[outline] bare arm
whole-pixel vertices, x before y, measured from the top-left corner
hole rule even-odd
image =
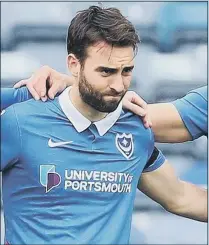
[[[139,95],[132,91],[128,91],[123,99],[123,107],[130,110],[139,116],[143,112],[146,117],[146,121],[148,121],[148,126],[150,125],[152,127],[155,137],[155,142],[174,143],[178,143],[188,141],[193,139],[184,124],[175,106],[171,103],[167,103],[147,104]]]
[[[171,103],[159,103],[157,104],[149,104],[148,107],[148,113],[151,119],[152,125],[152,129],[154,133],[156,142],[177,143],[192,140],[192,138],[189,132],[185,126],[177,110],[173,104]]]
[[[166,161],[163,165],[156,170],[151,172],[143,173],[138,184],[138,189],[155,201],[161,205],[168,211],[175,214],[192,219],[204,222],[207,222],[207,190],[199,187],[190,183],[179,180],[176,176],[173,167]]]

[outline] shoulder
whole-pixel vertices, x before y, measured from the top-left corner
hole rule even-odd
[[[121,114],[119,120],[119,121],[122,120],[120,121],[135,122],[141,122],[141,120],[139,116],[128,110],[124,109],[121,111]]]
[[[27,116],[32,116],[36,114],[38,114],[41,116],[46,113],[49,114],[50,110],[48,110],[48,109],[56,107],[57,101],[48,100],[47,102],[42,102],[41,100],[37,101],[33,99],[31,99],[26,101],[13,105],[16,112],[18,116],[22,117]]]
[[[141,128],[141,130],[146,131],[146,129],[143,124],[141,117],[128,110],[123,109],[120,116],[118,120],[119,124],[120,122],[122,123],[126,123],[127,125],[131,124],[134,127]]]
[[[191,91],[187,93],[184,97],[173,102],[177,109],[181,109],[183,108],[184,110],[195,109],[195,110],[197,109],[201,111],[207,109],[207,86],[204,86],[197,89]]]
[[[138,136],[145,140],[146,138],[149,142],[150,139],[153,139],[153,133],[151,129],[149,128],[145,128],[144,124],[143,124],[142,120],[139,116],[128,110],[124,110],[124,108],[121,113],[120,117],[117,122],[117,124],[120,128],[121,131],[121,129],[123,130],[132,132],[133,135]]]
[[[18,118],[22,118],[26,117],[29,118],[29,117],[34,115],[34,114],[43,112],[45,109],[44,103],[41,101],[36,101],[33,99],[32,99],[19,103],[13,105],[14,110]]]
[[[174,105],[178,111],[186,127],[192,136],[193,140],[203,135],[207,135],[207,118],[208,114],[207,107],[207,86],[205,86],[191,91],[185,96],[184,97],[173,102]]]
[[[1,123],[6,121],[10,122],[15,120],[16,115],[15,110],[13,105],[7,108],[2,110],[1,113]]]
[[[14,106],[11,106],[7,108],[3,110],[2,109],[1,116],[1,139],[4,143],[10,139],[14,139],[18,134],[19,130],[19,127],[16,112]]]
[[[199,99],[197,98],[201,99],[204,99],[205,101],[209,100],[207,98],[207,91],[208,87],[207,86],[203,86],[203,87],[198,88],[189,92],[188,93],[185,97],[185,98],[189,98],[193,99],[191,98],[196,99],[194,98]]]
[[[34,102],[33,100],[29,101],[28,101],[20,103],[14,104],[8,107],[2,111],[1,116],[1,129],[3,130],[5,129],[8,133],[12,135],[13,130],[15,133],[15,128],[18,128],[18,132],[22,128],[34,121],[32,117],[32,116],[34,112],[33,106]]]
[[[20,125],[29,124],[33,124],[41,121],[45,121],[49,119],[57,118],[60,111],[57,105],[57,101],[52,101],[50,100],[46,102],[39,101],[33,100],[35,99],[30,99],[30,100],[13,105],[13,107]]]

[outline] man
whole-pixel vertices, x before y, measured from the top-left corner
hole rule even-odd
[[[154,142],[153,135],[150,129],[145,129],[140,119],[135,115],[129,112],[121,110],[121,100],[129,87],[134,66],[134,51],[139,39],[132,25],[118,10],[113,8],[105,9],[93,6],[76,15],[69,26],[67,42],[68,52],[68,67],[75,79],[73,86],[68,88],[55,100],[44,103],[31,100],[11,106],[1,113],[1,138],[2,142],[1,163],[1,168],[3,172],[3,195],[6,229],[6,239],[9,244],[119,244],[127,244],[129,240],[132,213],[135,194],[137,187],[147,195],[159,203],[167,210],[178,215],[201,221],[207,222],[207,191],[191,184],[179,180],[175,175],[172,167],[165,159],[161,152],[154,148]]]

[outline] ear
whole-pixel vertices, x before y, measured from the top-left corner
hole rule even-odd
[[[71,73],[74,77],[78,77],[79,71],[80,73],[80,63],[79,61],[74,54],[70,53],[67,57],[67,62],[68,68]]]

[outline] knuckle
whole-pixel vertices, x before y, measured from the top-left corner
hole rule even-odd
[[[136,93],[133,91],[128,91],[129,95],[129,96],[134,97],[136,96]]]
[[[37,81],[36,83],[33,83],[33,86],[35,89],[39,89],[40,85],[41,84]]]
[[[147,109],[147,103],[144,101],[142,105],[144,108],[145,109]]]
[[[133,96],[137,96],[136,92],[135,91],[131,91],[131,92]]]
[[[48,65],[44,65],[43,64],[42,69],[47,70],[49,69],[49,66]]]
[[[27,83],[26,85],[28,89],[34,88],[33,87],[31,83]]]

